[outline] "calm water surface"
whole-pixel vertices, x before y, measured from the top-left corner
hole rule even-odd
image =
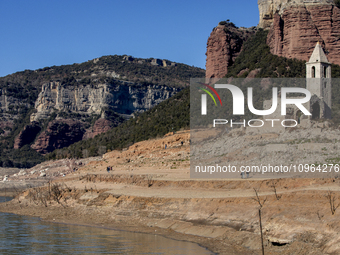
[[[37,218],[5,213],[0,213],[0,254],[6,255],[11,254],[80,254],[168,254],[199,255],[214,254],[193,243],[174,240],[155,235],[112,230],[90,227],[61,224],[42,222]],[[0,202],[4,201],[5,197],[0,197]]]

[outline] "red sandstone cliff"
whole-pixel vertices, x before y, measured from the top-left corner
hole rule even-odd
[[[38,152],[44,154],[48,153],[56,149],[66,147],[78,141],[82,140],[83,135],[85,131],[82,126],[80,122],[68,119],[64,119],[60,120],[55,120],[49,123],[47,129],[42,133],[38,136],[35,142],[31,147]]]
[[[267,38],[267,42],[273,54],[289,58],[295,58],[308,61],[317,42],[319,41],[327,54],[327,58],[331,63],[340,64],[340,9],[333,5],[307,5],[305,6],[292,6],[284,10],[282,14],[283,15],[275,14],[273,23],[271,27]]]
[[[92,138],[99,134],[104,133],[110,130],[113,126],[117,126],[118,125],[114,125],[111,121],[101,118],[95,122],[95,123],[92,128],[88,129],[84,135],[83,139],[87,139]]]
[[[39,132],[40,132],[41,128],[37,122],[33,122],[29,125],[26,125],[24,128],[15,139],[14,142],[14,149],[18,149],[24,146],[24,145],[32,143],[36,137]]]
[[[218,26],[214,28],[209,37],[207,42],[206,63],[206,78],[223,78],[227,73],[229,65],[230,66],[233,64],[235,59],[239,54],[242,48],[244,41],[254,34],[255,28],[246,29],[244,28],[237,28],[228,22],[223,22],[227,24],[223,24],[222,21]]]

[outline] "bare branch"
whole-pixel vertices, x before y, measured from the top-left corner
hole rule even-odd
[[[327,194],[325,196],[327,199],[329,203],[330,207],[330,208],[332,215],[334,215],[336,210],[340,205],[340,203],[336,203],[336,199],[337,200],[333,191],[328,190]]]
[[[264,205],[267,200],[267,197],[265,198],[261,201],[260,197],[259,196],[259,192],[260,188],[257,189],[253,188],[255,193],[255,198],[251,198],[254,200],[259,204],[260,208],[261,209]]]
[[[283,195],[279,195],[277,194],[276,183],[273,179],[272,181],[272,185],[271,186],[273,189],[273,191],[277,200],[280,200],[282,196]]]

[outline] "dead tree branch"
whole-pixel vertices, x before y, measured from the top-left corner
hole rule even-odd
[[[265,198],[261,201],[260,197],[259,196],[259,192],[260,188],[256,189],[254,188],[255,196],[256,197],[251,199],[255,200],[259,205],[261,210],[267,200],[267,197]]]
[[[283,195],[279,195],[278,196],[276,187],[276,183],[273,179],[272,183],[271,187],[272,187],[274,193],[277,200],[280,200],[282,196]]]
[[[336,200],[337,200],[335,196],[334,192],[329,190],[325,196],[327,199],[329,203],[330,207],[330,208],[332,215],[334,215],[336,210],[340,205],[340,203],[337,203]]]

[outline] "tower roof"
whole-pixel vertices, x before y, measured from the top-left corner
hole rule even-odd
[[[329,63],[327,58],[319,42],[318,41],[311,56],[309,60],[309,63],[321,62],[325,63]]]

